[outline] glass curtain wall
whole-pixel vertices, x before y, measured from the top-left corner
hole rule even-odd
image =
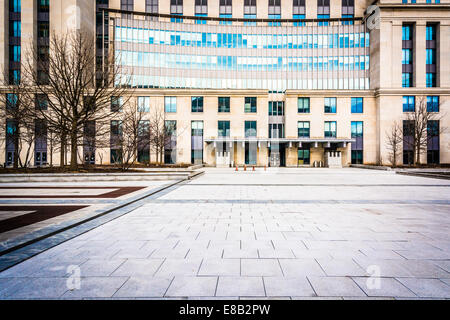
[[[213,89],[262,89],[270,91],[283,92],[289,89],[369,89],[369,36],[360,20],[356,20],[350,25],[344,25],[339,21],[331,21],[325,25],[320,25],[316,22],[306,21],[299,26],[291,22],[282,22],[269,26],[267,22],[257,21],[257,25],[244,25],[240,22],[228,24],[221,24],[217,21],[209,21],[205,24],[195,24],[191,19],[183,18],[183,23],[172,23],[169,18],[161,18],[157,21],[141,19],[111,14],[115,54],[125,79],[131,77],[132,87],[143,88],[190,88]]]

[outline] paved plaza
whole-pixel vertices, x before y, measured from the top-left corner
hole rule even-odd
[[[134,210],[41,253],[0,273],[0,299],[36,298],[65,299],[100,298],[240,299],[251,298],[288,299],[379,299],[450,298],[450,181],[420,177],[399,175],[393,172],[351,168],[343,169],[310,168],[306,169],[261,169],[236,172],[232,169],[205,168],[205,174],[191,181],[181,183],[156,196],[146,199]]]

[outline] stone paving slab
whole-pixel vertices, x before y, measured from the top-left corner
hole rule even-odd
[[[285,169],[237,173],[231,170],[206,168],[203,176],[182,186],[141,201],[139,205],[113,219],[80,233],[75,237],[0,273],[0,298],[115,299],[127,298],[160,299],[450,299],[450,194],[445,191],[450,185],[445,181],[420,177],[400,176],[391,172],[356,169]],[[81,289],[70,290],[66,283],[75,275],[67,270],[79,270]]]

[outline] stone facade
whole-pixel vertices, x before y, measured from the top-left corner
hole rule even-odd
[[[271,143],[282,145],[281,165],[295,167],[304,165],[300,158],[298,149],[309,145],[307,166],[317,161],[325,162],[325,153],[330,147],[341,152],[343,167],[352,163],[352,144],[356,141],[352,138],[351,121],[363,121],[362,162],[368,164],[390,164],[386,140],[387,133],[394,121],[401,122],[405,117],[402,104],[403,96],[439,96],[440,128],[450,128],[450,6],[449,0],[441,0],[439,4],[428,4],[423,0],[417,0],[416,4],[402,4],[400,0],[380,0],[376,2],[379,25],[366,31],[370,34],[370,48],[369,88],[360,89],[286,89],[282,93],[264,89],[148,88],[138,88],[134,91],[132,100],[139,96],[150,96],[150,109],[164,108],[164,96],[176,97],[176,112],[166,113],[166,120],[176,120],[177,132],[175,158],[177,163],[191,163],[191,121],[203,121],[203,136],[204,144],[202,161],[208,165],[215,165],[218,136],[218,121],[230,121],[230,131],[226,149],[231,152],[230,164],[266,166],[270,164]],[[61,33],[76,29],[95,30],[96,1],[80,0],[50,0],[50,33]],[[413,57],[414,61],[413,87],[402,87],[402,26],[406,23],[414,23]],[[21,21],[22,25],[21,44],[23,54],[28,46],[37,44],[36,1],[22,0]],[[426,87],[426,26],[431,23],[437,24],[437,71],[436,87]],[[268,101],[284,101],[284,136],[280,142],[269,137]],[[4,22],[0,27],[0,62],[2,69],[9,66],[9,27],[8,23],[9,9],[8,0],[0,0],[0,14]],[[439,136],[439,163],[450,163],[450,130],[444,130]],[[281,0],[280,19],[293,19],[292,0]],[[317,19],[317,0],[305,0],[305,19]],[[364,18],[366,9],[373,2],[354,0],[354,18]],[[244,18],[244,0],[232,0],[232,18]],[[342,0],[330,0],[330,19],[342,17]],[[257,133],[254,141],[245,138],[245,121],[257,121]],[[310,135],[308,139],[299,140],[297,124],[302,121],[310,121]],[[257,16],[260,20],[268,18],[268,0],[257,0]],[[257,113],[244,113],[245,97],[257,97]],[[191,99],[194,95],[203,97],[203,112],[191,113]],[[219,0],[209,0],[207,5],[208,17],[219,17]],[[195,0],[183,0],[183,16],[195,16]],[[97,149],[96,163],[108,163],[110,158],[110,148]],[[324,100],[327,96],[336,98],[336,113],[324,113]],[[336,137],[324,138],[324,124],[329,121],[336,122]],[[230,97],[230,113],[218,112],[218,97]],[[309,97],[310,111],[306,113],[298,113],[298,97]],[[357,97],[363,98],[363,113],[351,113],[351,100]],[[158,10],[160,14],[171,14],[170,1],[159,1]],[[134,12],[145,12],[145,0],[134,0]],[[109,8],[121,10],[121,0],[109,0]],[[248,148],[256,151],[256,163],[249,161]],[[0,159],[6,159],[5,145],[3,142],[0,152]],[[53,156],[53,163],[58,164],[59,156],[56,152]],[[426,152],[422,157],[422,163],[428,162]],[[217,25],[218,21],[208,21],[208,25]],[[194,22],[186,19],[182,22],[186,24]],[[0,137],[4,140],[5,133],[1,132]],[[241,26],[244,22],[232,22]],[[138,15],[134,19],[145,19]],[[403,163],[400,155],[398,164]]]

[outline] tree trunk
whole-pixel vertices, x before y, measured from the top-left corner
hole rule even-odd
[[[19,165],[19,156],[20,158],[19,149],[19,140],[20,132],[18,127],[17,130],[15,137],[14,135],[14,151],[13,168],[16,169],[17,169]]]
[[[77,170],[78,166],[77,168],[77,133],[76,131],[72,131],[70,136],[71,140],[71,152],[70,169],[73,170]]]
[[[60,149],[60,167],[64,167],[65,161],[65,143],[66,139],[65,135],[63,135],[61,136]]]
[[[53,138],[51,138],[50,143],[50,167],[54,166],[53,165]]]

